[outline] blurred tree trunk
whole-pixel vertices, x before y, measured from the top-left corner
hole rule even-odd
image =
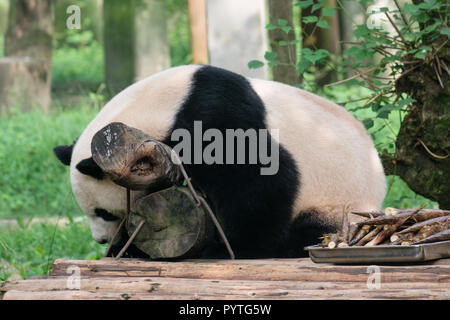
[[[104,47],[105,79],[106,85],[111,95],[123,89],[134,82],[134,7],[127,2],[119,0],[110,0],[104,2],[103,9],[104,31]]]
[[[131,84],[159,71],[166,69],[170,66],[170,58],[167,37],[165,3],[159,0],[135,0],[131,1],[115,0],[104,1],[103,12],[104,28],[105,79],[108,90],[111,94],[115,94]]]
[[[44,111],[48,110],[50,103],[51,67],[52,46],[53,26],[51,14],[51,0],[17,0],[10,1],[8,26],[5,38],[5,55],[11,57],[17,57],[13,59],[6,59],[1,62],[4,71],[1,91],[6,95],[13,95],[13,91],[20,89],[12,86],[23,86],[21,95],[25,98],[23,102],[26,104],[23,109],[31,109],[31,104],[40,106]],[[2,99],[5,104],[14,104],[12,97],[10,96]],[[16,77],[14,81],[8,79],[8,77]],[[16,80],[24,78],[24,83]]]
[[[189,20],[190,30],[192,53],[192,63],[197,64],[207,64],[209,60],[208,57],[207,27],[206,14],[206,0],[188,0]]]
[[[411,189],[420,194],[439,203],[441,209],[450,209],[450,96],[450,75],[448,70],[445,66],[450,67],[450,44],[444,35],[433,41],[423,38],[424,44],[440,49],[437,58],[427,59],[416,69],[401,76],[396,83],[396,87],[398,94],[406,93],[416,100],[402,121],[400,130],[396,140],[396,153],[392,158],[385,154],[383,163],[388,174],[395,174],[399,176],[408,184]],[[405,60],[412,60],[415,58],[406,56]]]
[[[46,63],[51,61],[52,40],[53,28],[51,13],[51,0],[16,0],[10,2],[8,25],[5,40],[5,55],[10,56],[28,56],[35,59],[39,59]]]
[[[338,56],[341,52],[340,47],[340,33],[338,13],[337,13],[330,17],[323,17],[322,20],[326,20],[331,28],[325,29],[317,27],[315,23],[306,24],[301,22],[303,33],[303,48],[310,48],[311,50],[320,49],[324,49],[334,56]],[[318,85],[322,85],[333,82],[337,80],[337,74],[335,70],[330,70],[329,67],[323,66],[318,68],[316,75],[316,82]],[[311,6],[302,11],[300,19],[307,16],[316,16],[319,20],[321,17],[321,9],[311,12]],[[336,8],[336,0],[327,0],[324,6],[329,7]]]
[[[281,41],[289,42],[295,40],[295,33],[293,25],[293,17],[292,0],[268,0],[270,23],[277,26],[279,18],[287,21],[287,26],[291,26],[293,28],[287,33],[279,29],[273,30],[269,30],[269,40],[272,51],[278,54],[277,60],[281,63],[272,68],[273,80],[292,85],[298,84],[301,81],[297,75],[296,66],[296,44],[283,45],[279,45],[280,40]]]
[[[361,5],[358,1],[342,1],[342,5],[344,10],[339,10],[338,14],[339,19],[340,33],[340,37],[339,37],[342,42],[340,48],[340,52],[344,52],[347,47],[349,46],[348,42],[352,42],[355,40],[354,33],[354,24],[358,25],[365,23],[365,7]],[[346,72],[346,78],[354,75],[356,71],[350,70]]]

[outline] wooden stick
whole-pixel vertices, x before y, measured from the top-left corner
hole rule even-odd
[[[350,241],[349,245],[351,246],[357,243],[358,242],[370,231],[371,227],[367,225],[365,225],[361,227],[361,228],[354,238]]]
[[[383,230],[383,226],[376,226],[375,229],[374,229],[367,234],[360,240],[354,245],[358,246],[363,246],[365,245],[375,237],[379,232]]]
[[[430,225],[424,226],[415,236],[411,241],[416,242],[429,237],[433,235],[441,232],[446,230],[450,228],[450,220],[443,223],[441,223]]]
[[[388,216],[387,215],[379,217],[372,219],[357,223],[360,225],[393,225],[401,221],[406,218],[405,222],[411,217],[418,221],[422,221],[440,216],[447,215],[450,213],[450,211],[445,212],[441,210],[428,210],[423,212],[419,212],[426,206],[422,205],[420,208],[413,210],[409,210],[401,211],[397,214]]]
[[[143,219],[139,224],[135,231],[134,231],[132,235],[128,240],[124,247],[121,250],[116,258],[117,260],[121,258],[121,257],[125,252],[131,244],[134,239],[138,233],[141,229],[145,222]]]
[[[349,213],[351,213],[362,217],[368,218],[372,218],[376,217],[385,216],[385,213],[383,212],[357,212],[353,211]]]
[[[377,236],[366,245],[368,246],[372,246],[377,245],[381,243],[386,239],[388,238],[401,226],[411,217],[421,210],[425,205],[423,205],[423,206],[405,216],[400,219],[393,225],[389,225],[384,227],[384,230],[377,234]]]
[[[450,220],[450,216],[442,216],[444,217],[440,217],[434,218],[413,224],[413,225],[401,231],[397,232],[398,235],[407,233],[419,231],[422,227],[429,225],[431,225],[447,221],[449,218]]]
[[[350,245],[350,243],[353,239],[357,233],[359,229],[359,226],[356,224],[350,224],[348,238],[348,242],[346,243],[349,243]]]
[[[413,243],[414,244],[430,243],[431,242],[443,241],[450,240],[450,229],[447,229],[442,231],[431,235]]]
[[[349,238],[349,226],[348,215],[348,211],[344,210],[346,209],[344,207],[342,222],[341,232],[343,241],[347,243],[349,242],[348,236]]]
[[[109,254],[113,245],[114,241],[115,240],[117,236],[120,232],[125,222],[125,218],[124,218],[119,225],[111,239],[109,240],[109,244],[105,252],[104,257],[107,257]]]

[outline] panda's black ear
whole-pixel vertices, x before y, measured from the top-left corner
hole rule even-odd
[[[92,157],[90,157],[79,162],[76,166],[76,167],[81,173],[92,177],[96,179],[100,180],[103,178],[104,174],[100,167],[96,164]]]
[[[53,149],[54,153],[59,160],[65,165],[69,166],[70,164],[73,150],[74,144],[73,144],[69,146],[68,145],[64,145],[58,146]]]

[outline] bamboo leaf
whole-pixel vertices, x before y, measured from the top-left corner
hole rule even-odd
[[[248,63],[248,68],[253,69],[255,69],[260,68],[264,66],[264,63],[258,60],[253,60]]]
[[[302,21],[307,24],[309,23],[313,23],[318,21],[318,17],[316,16],[306,16],[302,18]]]
[[[317,27],[319,27],[325,29],[329,29],[330,27],[327,21],[326,20],[322,20],[317,23]]]
[[[301,9],[305,9],[312,5],[313,4],[313,0],[307,0],[303,1],[298,1],[294,3],[295,6],[299,6]]]
[[[326,7],[322,8],[322,16],[325,17],[329,17],[334,16],[334,15],[336,11],[336,9],[331,7]]]

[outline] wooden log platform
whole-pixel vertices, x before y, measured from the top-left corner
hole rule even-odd
[[[316,264],[309,259],[226,260],[185,260],[173,262],[124,259],[117,261],[111,258],[104,258],[100,260],[56,260],[48,277],[32,277],[26,280],[5,282],[0,287],[0,297],[6,300],[25,299],[187,299],[263,299],[267,300],[282,299],[450,299],[450,258],[424,264],[375,266]]]

